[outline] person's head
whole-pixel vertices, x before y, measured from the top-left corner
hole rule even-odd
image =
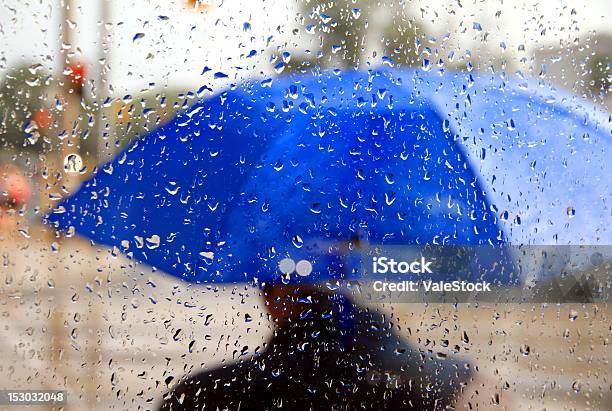
[[[318,311],[325,311],[330,309],[333,303],[331,298],[333,294],[322,286],[318,284],[295,284],[291,285],[277,284],[266,284],[263,288],[263,294],[267,311],[270,315],[275,323],[282,325],[288,322],[293,322],[299,319],[300,315],[308,309],[312,309]]]

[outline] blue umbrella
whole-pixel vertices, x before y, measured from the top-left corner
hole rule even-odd
[[[537,82],[461,73],[406,71],[328,72],[315,76],[298,76],[245,82],[195,104],[165,125],[140,138],[84,184],[76,194],[60,203],[46,219],[60,229],[70,229],[101,244],[118,247],[130,256],[190,282],[221,282],[299,280],[301,275],[309,281],[359,277],[358,264],[350,260],[356,243],[399,245],[412,244],[468,245],[489,244],[611,244],[610,217],[611,171],[606,158],[611,139],[610,117],[571,95]],[[293,280],[281,272],[293,272]]]

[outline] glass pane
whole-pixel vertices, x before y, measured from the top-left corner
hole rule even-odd
[[[35,409],[495,409],[610,409],[608,275],[612,258],[610,154],[612,94],[610,4],[603,0],[572,4],[561,2],[324,1],[110,0],[4,1],[0,7],[0,299],[0,409],[28,404]]]

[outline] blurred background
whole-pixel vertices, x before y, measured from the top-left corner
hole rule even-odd
[[[2,0],[0,16],[0,249],[3,263],[0,269],[0,372],[6,388],[68,389],[70,409],[150,409],[179,377],[191,370],[239,360],[259,351],[272,330],[262,310],[257,290],[247,285],[198,286],[185,284],[124,258],[118,251],[97,247],[80,238],[61,239],[38,222],[53,203],[68,194],[133,139],[169,120],[175,113],[242,80],[274,78],[292,73],[351,68],[416,67],[426,71],[461,70],[540,80],[564,88],[607,111],[612,111],[612,2],[600,0],[583,3],[556,1],[379,1],[347,0],[325,1],[207,1],[177,0],[125,1],[99,0],[29,1]],[[385,307],[410,339],[423,349],[466,356],[495,381],[522,398],[517,409],[580,410],[612,409],[609,355],[610,310],[607,305],[548,305],[461,306],[401,304]]]

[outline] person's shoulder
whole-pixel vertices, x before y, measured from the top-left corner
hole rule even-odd
[[[169,392],[164,395],[159,411],[168,411],[201,409],[203,405],[216,405],[226,404],[230,401],[240,401],[242,396],[248,393],[249,387],[245,379],[249,375],[248,363],[240,363],[227,366],[222,366],[209,370],[205,370],[196,374],[190,375],[173,387]]]

